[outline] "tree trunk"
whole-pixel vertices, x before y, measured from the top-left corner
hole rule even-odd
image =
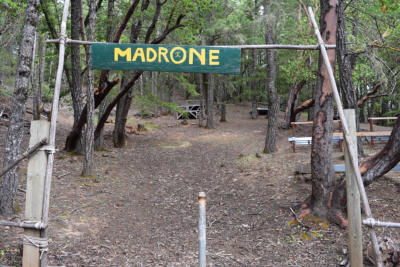
[[[113,34],[112,34],[114,26],[114,4],[115,0],[109,0],[108,2],[107,15],[107,25],[106,38],[107,42],[111,42]],[[101,129],[99,136],[100,137],[95,140],[95,149],[100,151],[103,147],[104,143],[104,129]],[[104,115],[105,109],[108,103],[108,94],[101,103],[99,109],[98,118],[100,118]]]
[[[71,82],[71,94],[73,107],[74,117],[74,128],[77,124],[83,107],[82,96],[82,75],[81,77],[82,68],[81,70],[80,45],[78,44],[71,44],[71,73],[72,77]],[[81,0],[71,0],[71,38],[74,40],[80,40],[80,10],[82,5]],[[83,137],[80,132],[79,142],[78,143],[77,150],[83,152]]]
[[[319,59],[319,71],[317,85],[315,95],[313,132],[312,137],[311,158],[312,180],[312,191],[310,207],[315,215],[340,224],[342,218],[341,214],[342,208],[339,202],[332,198],[335,189],[336,181],[332,162],[333,149],[332,145],[333,125],[333,95],[327,70],[323,61],[322,56],[320,52]],[[325,44],[336,44],[336,27],[337,23],[336,4],[337,0],[320,0],[321,11],[320,16],[320,31]],[[334,70],[335,56],[335,50],[331,49],[327,51],[331,66]]]
[[[221,94],[220,112],[220,122],[226,122],[226,103],[225,105],[226,97],[226,82],[227,81],[223,80],[221,82],[221,88],[220,86]]]
[[[113,133],[113,142],[115,147],[121,148],[125,146],[126,142],[126,135],[125,128],[129,111],[131,105],[133,94],[133,87],[132,85],[127,94],[120,99],[117,104],[117,110],[115,120],[115,125]],[[142,28],[142,23],[140,19],[136,24],[134,20],[132,22],[130,37],[130,43],[136,43]],[[121,86],[122,91],[129,81],[129,76],[133,76],[134,72],[130,71],[125,73],[122,79]],[[141,79],[141,88],[143,83]],[[141,107],[141,114],[143,112]],[[141,77],[143,80],[143,75]]]
[[[214,79],[215,78],[213,74],[207,74],[208,82],[207,104],[207,119],[206,128],[212,129],[216,128],[214,126],[214,88],[215,84]]]
[[[284,129],[288,129],[290,127],[291,123],[292,122],[296,121],[296,117],[297,113],[294,113],[294,109],[296,108],[298,101],[298,96],[301,90],[304,86],[306,84],[306,80],[304,80],[304,79],[299,82],[295,82],[291,88],[288,97],[287,104],[285,112],[285,117],[284,122],[280,124],[282,125],[280,127]]]
[[[93,175],[93,158],[94,136],[94,111],[95,107],[94,94],[94,71],[90,68],[92,60],[91,49],[87,48],[87,55],[88,77],[87,102],[88,111],[87,114],[87,124],[85,136],[85,159],[83,167],[82,176],[89,176]],[[94,41],[95,28],[96,14],[96,0],[88,0],[89,8],[89,20],[88,41]]]
[[[280,107],[279,98],[275,87],[276,69],[276,51],[271,49],[267,50],[267,79],[266,84],[268,95],[268,110],[269,108],[267,131],[264,149],[264,153],[272,153],[277,150],[276,143],[276,136],[278,128],[278,123],[279,105]],[[275,18],[272,14],[270,10],[270,0],[264,0],[263,4],[264,6],[265,32],[265,40],[267,44],[273,44],[275,38],[274,34],[275,22]]]
[[[125,128],[127,120],[127,116],[129,111],[132,100],[133,94],[133,88],[131,88],[128,93],[123,96],[118,102],[116,112],[115,121],[115,125],[113,133],[113,139],[114,147],[121,148],[125,146],[126,144],[126,133]],[[130,74],[125,74],[121,82],[121,90],[125,87],[127,82],[128,82],[128,75]]]
[[[347,34],[345,22],[344,7],[344,1],[338,1],[337,14],[338,19],[337,24],[337,30],[336,34],[337,36],[336,49],[340,82],[340,86],[342,93],[343,108],[348,109],[353,109],[357,111],[358,107],[357,104],[357,100],[353,84],[353,65],[352,63],[356,60],[348,53],[347,42]],[[360,157],[364,157],[365,155],[363,148],[362,141],[361,137],[357,137],[357,145],[358,153]],[[360,129],[360,125],[358,112],[356,112],[356,125],[357,133]]]
[[[5,154],[3,164],[3,168],[5,168],[15,161],[21,153],[21,145],[24,134],[24,117],[26,109],[26,103],[28,92],[34,42],[34,36],[38,21],[38,9],[39,5],[37,0],[28,0],[25,15],[24,25],[22,31],[18,63],[16,72],[15,87],[13,95],[12,105],[8,131],[5,144]],[[13,211],[18,183],[18,166],[16,166],[1,178],[0,193],[0,214],[5,215],[10,215]]]
[[[199,127],[203,127],[204,114],[205,102],[204,84],[203,80],[204,78],[203,72],[198,74],[199,79],[199,83],[200,99],[200,110],[201,108],[199,115]]]
[[[382,176],[393,168],[400,160],[400,114],[394,126],[389,140],[383,149],[378,153],[371,157],[367,158],[360,162],[360,171],[363,177],[364,184],[368,185],[378,178]]]
[[[152,72],[151,73],[151,84],[153,97],[156,99],[158,98],[158,72],[154,72],[156,71]],[[159,115],[159,107],[157,103],[154,103],[153,114],[154,112],[154,116],[156,119]]]

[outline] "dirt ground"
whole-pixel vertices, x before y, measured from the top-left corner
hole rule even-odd
[[[107,125],[105,138],[106,149],[95,153],[96,177],[80,177],[83,158],[62,151],[64,141],[73,121],[66,110],[60,113],[57,135],[57,147],[61,150],[56,155],[52,187],[49,230],[49,256],[51,265],[84,266],[198,266],[197,253],[198,193],[204,191],[207,195],[207,266],[337,266],[346,257],[343,253],[347,240],[347,231],[317,218],[308,217],[303,220],[303,225],[291,224],[292,214],[290,208],[300,204],[312,192],[308,175],[295,175],[296,166],[308,164],[310,160],[310,147],[302,147],[292,154],[287,138],[291,136],[290,130],[280,130],[278,136],[278,152],[271,155],[262,154],[267,122],[264,116],[252,121],[249,117],[249,105],[233,105],[228,107],[228,123],[217,123],[215,130],[199,128],[194,120],[183,126],[172,116],[143,120],[131,116],[127,125],[145,124],[148,130],[136,135],[129,135],[127,147],[120,149],[112,147],[112,124]],[[373,214],[381,220],[400,222],[399,207],[400,173],[392,172],[367,188]],[[19,266],[21,258],[22,230],[6,227],[0,229],[0,265]],[[394,228],[377,231],[380,238],[389,236],[395,240],[399,240],[400,232]],[[297,136],[310,136],[311,126],[297,127]],[[0,137],[3,153],[6,127],[0,125]],[[335,146],[335,162],[342,162],[342,155]],[[26,162],[21,167],[21,176],[25,180]],[[19,193],[19,206],[24,207],[23,194]],[[364,228],[364,249],[368,242]],[[374,152],[367,147],[368,154]]]

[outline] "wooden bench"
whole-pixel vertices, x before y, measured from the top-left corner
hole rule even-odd
[[[362,141],[365,141],[371,144],[371,146],[373,145],[373,141],[374,139],[377,141],[388,141],[391,134],[391,131],[380,131],[378,132],[357,132],[357,137],[361,137]],[[340,150],[343,151],[343,134],[341,133],[335,133],[332,135],[337,136],[341,136],[342,138],[339,145],[340,145]]]
[[[295,174],[311,174],[311,164],[299,164],[301,165],[297,165],[295,169]],[[343,164],[334,164],[334,171],[337,173],[344,173],[345,171],[345,165]],[[390,171],[400,171],[400,164],[398,164]]]
[[[260,115],[268,115],[268,107],[267,109],[268,104],[260,102],[258,102],[257,105],[257,114]]]
[[[397,117],[369,117],[368,119],[370,127],[370,131],[373,132],[374,132],[373,123],[373,121],[384,120],[397,120]],[[371,144],[373,147],[374,143],[375,137],[371,137]]]
[[[362,137],[362,141],[372,142],[372,138],[375,138],[375,140],[387,141],[389,139],[391,132],[389,131],[381,131],[379,132],[357,132],[357,136]],[[292,152],[296,152],[296,146],[312,145],[312,137],[291,137],[287,139],[291,144],[292,148]],[[333,144],[339,144],[340,151],[343,151],[343,133],[336,132],[334,133],[333,134]]]
[[[345,165],[343,164],[337,164],[333,166],[335,167],[334,168],[335,172],[345,172]],[[393,168],[392,167],[391,171],[400,171],[400,164],[398,164]]]
[[[178,106],[178,107],[182,109],[185,112],[181,113],[177,112],[177,119],[196,119],[198,118],[198,114],[202,111],[204,107],[202,108],[199,101],[193,101],[187,100],[185,104],[186,105]]]
[[[292,148],[292,152],[296,152],[296,146],[312,145],[312,137],[291,137],[287,139],[291,144]],[[341,144],[341,140],[342,142],[343,138],[342,136],[333,136],[333,140],[332,138],[334,144],[339,144],[339,147]]]
[[[293,137],[296,136],[295,130],[295,126],[298,125],[312,125],[313,123],[313,121],[299,121],[297,122],[291,122],[291,127],[292,125],[291,131],[292,129],[292,135]],[[341,121],[339,120],[335,120],[332,122],[337,123],[339,123],[339,131],[342,131],[341,125]]]

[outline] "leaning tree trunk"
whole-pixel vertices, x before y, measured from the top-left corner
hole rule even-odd
[[[400,115],[399,115],[395,124],[388,142],[382,150],[378,153],[371,157],[364,159],[360,164],[360,171],[363,177],[364,184],[368,185],[378,178],[382,176],[393,168],[400,160]]]
[[[111,42],[113,34],[112,34],[114,26],[114,4],[115,0],[109,0],[108,2],[107,15],[107,25],[106,38],[107,42]],[[98,137],[95,141],[95,149],[100,151],[103,147],[104,141],[104,129],[102,128],[99,134],[99,139]],[[101,118],[104,114],[106,106],[107,106],[109,97],[108,98],[108,94],[101,103],[99,108],[99,112],[98,117]]]
[[[92,60],[91,50],[87,48],[87,55],[88,77],[87,102],[87,125],[85,135],[85,159],[83,167],[82,176],[88,176],[93,175],[93,158],[94,136],[94,111],[95,107],[94,94],[94,71],[90,68]],[[94,41],[95,28],[96,16],[96,0],[88,0],[89,8],[89,22],[88,41]]]
[[[299,82],[296,81],[291,88],[288,97],[284,120],[281,124],[280,127],[284,129],[288,129],[291,125],[291,121],[292,122],[296,121],[296,115],[299,114],[294,112],[294,111],[297,106],[298,102],[298,97],[301,90],[304,86],[306,84],[306,80],[304,79]]]
[[[312,184],[311,209],[315,215],[340,224],[342,220],[340,201],[335,201],[331,198],[334,192],[336,181],[332,161],[333,148],[332,146],[333,124],[333,94],[326,66],[320,52],[319,59],[319,69],[317,85],[315,94],[314,115],[311,154]],[[320,18],[320,31],[325,44],[336,44],[336,29],[337,21],[336,6],[337,0],[320,0],[321,9]],[[333,69],[335,61],[335,50],[331,49],[327,51],[330,63]]]
[[[34,42],[34,35],[36,30],[38,19],[38,9],[39,5],[37,0],[28,0],[25,15],[24,25],[22,31],[18,63],[16,72],[15,87],[13,95],[11,114],[10,118],[8,131],[5,144],[5,152],[3,168],[5,168],[15,161],[17,157],[21,154],[21,145],[24,134],[24,117],[26,109],[26,103],[28,92]],[[8,215],[12,214],[18,185],[18,165],[2,177],[0,187],[0,214],[4,215]]]
[[[267,78],[266,85],[268,93],[268,121],[266,138],[265,140],[264,153],[272,153],[277,150],[276,143],[276,138],[278,127],[278,123],[279,105],[280,107],[279,98],[275,87],[276,69],[276,64],[275,60],[276,56],[276,50],[267,50]],[[265,30],[265,40],[267,44],[274,44],[274,35],[275,19],[271,13],[270,8],[270,0],[264,0],[264,8]]]
[[[134,89],[132,85],[127,94],[122,97],[118,102],[117,106],[117,110],[115,118],[115,125],[113,133],[113,142],[115,147],[121,147],[125,146],[126,142],[126,135],[125,128],[129,111],[131,105],[133,94],[132,90]],[[130,36],[130,43],[136,43],[142,28],[142,23],[140,19],[138,22],[132,21],[131,31]],[[129,80],[129,76],[133,76],[135,72],[128,72],[123,75],[121,86],[121,91],[125,87]]]
[[[71,44],[71,73],[72,77],[71,82],[71,93],[72,101],[74,116],[74,128],[77,124],[81,113],[83,108],[82,95],[82,78],[81,74],[82,70],[81,68],[80,45],[78,44]],[[71,38],[74,40],[80,40],[80,16],[81,0],[71,0]],[[81,132],[76,150],[83,152],[83,145],[84,141]]]
[[[343,107],[346,109],[353,109],[357,110],[357,101],[355,92],[353,84],[353,64],[351,63],[355,61],[354,55],[349,55],[347,45],[347,33],[345,23],[344,9],[344,5],[343,1],[338,1],[337,16],[338,16],[337,27],[337,34],[336,49],[338,64],[340,83],[342,94]],[[361,137],[357,137],[357,143],[358,153],[362,158],[365,154],[363,148],[362,141]],[[356,127],[357,133],[360,129],[359,114],[360,113],[356,112]]]

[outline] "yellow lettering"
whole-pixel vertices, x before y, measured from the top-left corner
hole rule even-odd
[[[130,61],[131,59],[131,48],[127,48],[127,49],[123,51],[119,48],[114,48],[114,61],[117,61],[118,63],[119,56],[124,57],[126,57],[126,61]]]
[[[219,58],[219,52],[221,51],[217,50],[209,50],[209,65],[219,65],[219,61],[215,61],[213,60],[218,60]]]
[[[145,55],[143,50],[144,49],[140,47],[136,49],[134,55],[132,59],[132,61],[136,61],[137,57],[140,57],[141,58],[141,62],[146,62]]]
[[[200,61],[201,63],[201,65],[205,65],[206,58],[205,57],[205,49],[203,48],[201,49],[201,53],[199,53],[196,49],[192,48],[190,48],[189,51],[189,64],[192,65],[193,63],[193,59],[194,53]]]
[[[153,48],[149,47],[148,47],[146,51],[147,62],[153,62],[155,61],[157,57],[157,53]],[[152,54],[152,58],[151,56],[150,54]]]
[[[184,48],[180,47],[173,47],[175,48],[171,49],[170,54],[171,61],[176,64],[180,64],[184,62],[186,59],[186,50]],[[178,50],[182,52],[182,55],[180,60],[179,61],[175,60],[174,56],[174,52]],[[177,56],[181,56],[180,55],[179,51],[178,53],[176,53]]]
[[[168,49],[164,47],[159,47],[158,52],[158,62],[161,62],[161,58],[163,55],[165,62],[167,62],[168,64],[169,61],[167,57],[167,55]]]

